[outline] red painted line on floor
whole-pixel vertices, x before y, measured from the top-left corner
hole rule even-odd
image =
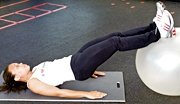
[[[12,23],[1,27],[0,26],[0,30],[10,27],[16,25],[16,23],[17,22],[8,20],[2,19],[0,18],[1,21],[6,21],[4,22]]]
[[[53,10],[53,12],[56,12],[60,10],[68,8],[66,7],[68,6],[64,6],[61,8]]]
[[[0,18],[6,17],[11,15],[16,14],[14,12],[12,13],[10,13],[0,16]]]
[[[8,25],[5,26],[1,27],[0,26],[0,30],[10,27],[15,25],[17,24],[12,24]]]
[[[29,10],[32,8],[30,7],[31,8],[27,8],[16,11],[16,13],[17,13]]]
[[[36,16],[37,17],[39,17],[44,16],[53,12],[50,11],[48,11],[44,13]]]
[[[21,12],[24,12],[28,10],[34,10],[41,11],[45,12],[39,15],[34,16],[35,17],[40,17],[51,13],[51,11],[50,10],[46,10],[33,7],[29,7],[31,8],[25,8],[27,9],[20,10],[15,13],[20,14],[21,14],[25,16],[32,16],[34,15],[31,15],[23,13]]]
[[[1,9],[12,6],[17,5],[28,1],[30,0],[22,0],[22,1],[14,3],[8,5],[2,6],[0,8]]]
[[[33,9],[46,12],[52,12],[49,10],[47,10],[34,7],[35,8],[31,8]]]
[[[53,12],[54,12],[67,8],[67,6],[58,4],[48,3],[49,2],[45,3],[31,7],[34,8],[41,10],[43,10],[47,11],[44,9],[37,8],[45,5],[48,5],[60,7],[60,8],[53,10],[51,11]],[[48,10],[50,11],[52,10]]]
[[[47,4],[47,3],[48,2],[44,3],[38,5],[32,6],[32,8],[37,7],[43,6]]]
[[[47,5],[58,6],[56,7],[61,7],[61,8],[53,10],[51,11],[54,12],[67,8],[67,6],[58,4],[48,3],[47,4]]]
[[[33,17],[31,18],[25,19],[17,22],[18,24],[29,21],[35,19],[35,17]]]
[[[15,11],[17,12],[10,13],[0,16],[0,20],[3,21],[11,23],[11,24],[1,27],[0,26],[0,30],[13,26],[17,25],[18,24],[32,20],[48,14],[59,11],[60,10],[67,8],[67,6],[58,4],[48,3],[49,2],[45,3],[44,3],[30,7],[31,8],[26,8],[21,10]],[[19,15],[24,16],[29,18],[19,21],[15,21],[4,19],[2,19],[8,16],[12,16],[10,15]],[[45,12],[35,16],[29,14],[21,13],[28,10],[35,10]],[[57,9],[51,10],[41,9],[40,7],[45,5],[48,5],[60,7]],[[28,1],[30,0],[25,0]]]
[[[31,15],[20,13],[16,13],[16,14],[28,17],[33,18],[34,18],[36,17]]]
[[[1,18],[0,20],[6,22],[15,23],[17,22],[9,20],[3,19]]]

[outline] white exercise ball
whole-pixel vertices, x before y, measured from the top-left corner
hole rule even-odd
[[[179,27],[177,28],[176,29],[176,37],[164,39],[162,38],[158,41],[149,45],[149,46],[137,50],[136,59],[136,67],[138,74],[140,78],[144,83],[145,85],[151,89],[156,92],[164,95],[175,96],[180,96],[180,27]]]

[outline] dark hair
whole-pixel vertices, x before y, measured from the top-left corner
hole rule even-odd
[[[26,90],[27,88],[27,83],[18,81],[15,81],[14,78],[16,76],[12,75],[9,71],[8,72],[9,66],[7,66],[4,71],[3,74],[3,78],[4,80],[3,85],[0,86],[0,91],[7,91],[7,93],[14,92],[18,92],[18,93],[23,90]]]

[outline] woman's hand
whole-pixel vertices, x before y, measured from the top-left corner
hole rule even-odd
[[[95,71],[93,75],[91,76],[94,78],[98,78],[100,76],[105,76],[105,73],[101,71]]]
[[[102,92],[96,91],[92,91],[88,92],[85,96],[86,98],[93,99],[99,99],[104,97],[108,94]]]

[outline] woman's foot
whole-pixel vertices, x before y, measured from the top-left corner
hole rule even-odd
[[[165,9],[166,6],[165,6],[163,2],[160,1],[156,3],[157,10],[156,15],[153,20],[155,23],[158,22],[160,22],[163,15],[163,13]]]
[[[174,21],[172,15],[168,12],[170,11],[164,10],[162,17],[160,21],[161,22],[155,22],[160,33],[162,38],[167,38],[172,37],[172,30],[174,27]]]

